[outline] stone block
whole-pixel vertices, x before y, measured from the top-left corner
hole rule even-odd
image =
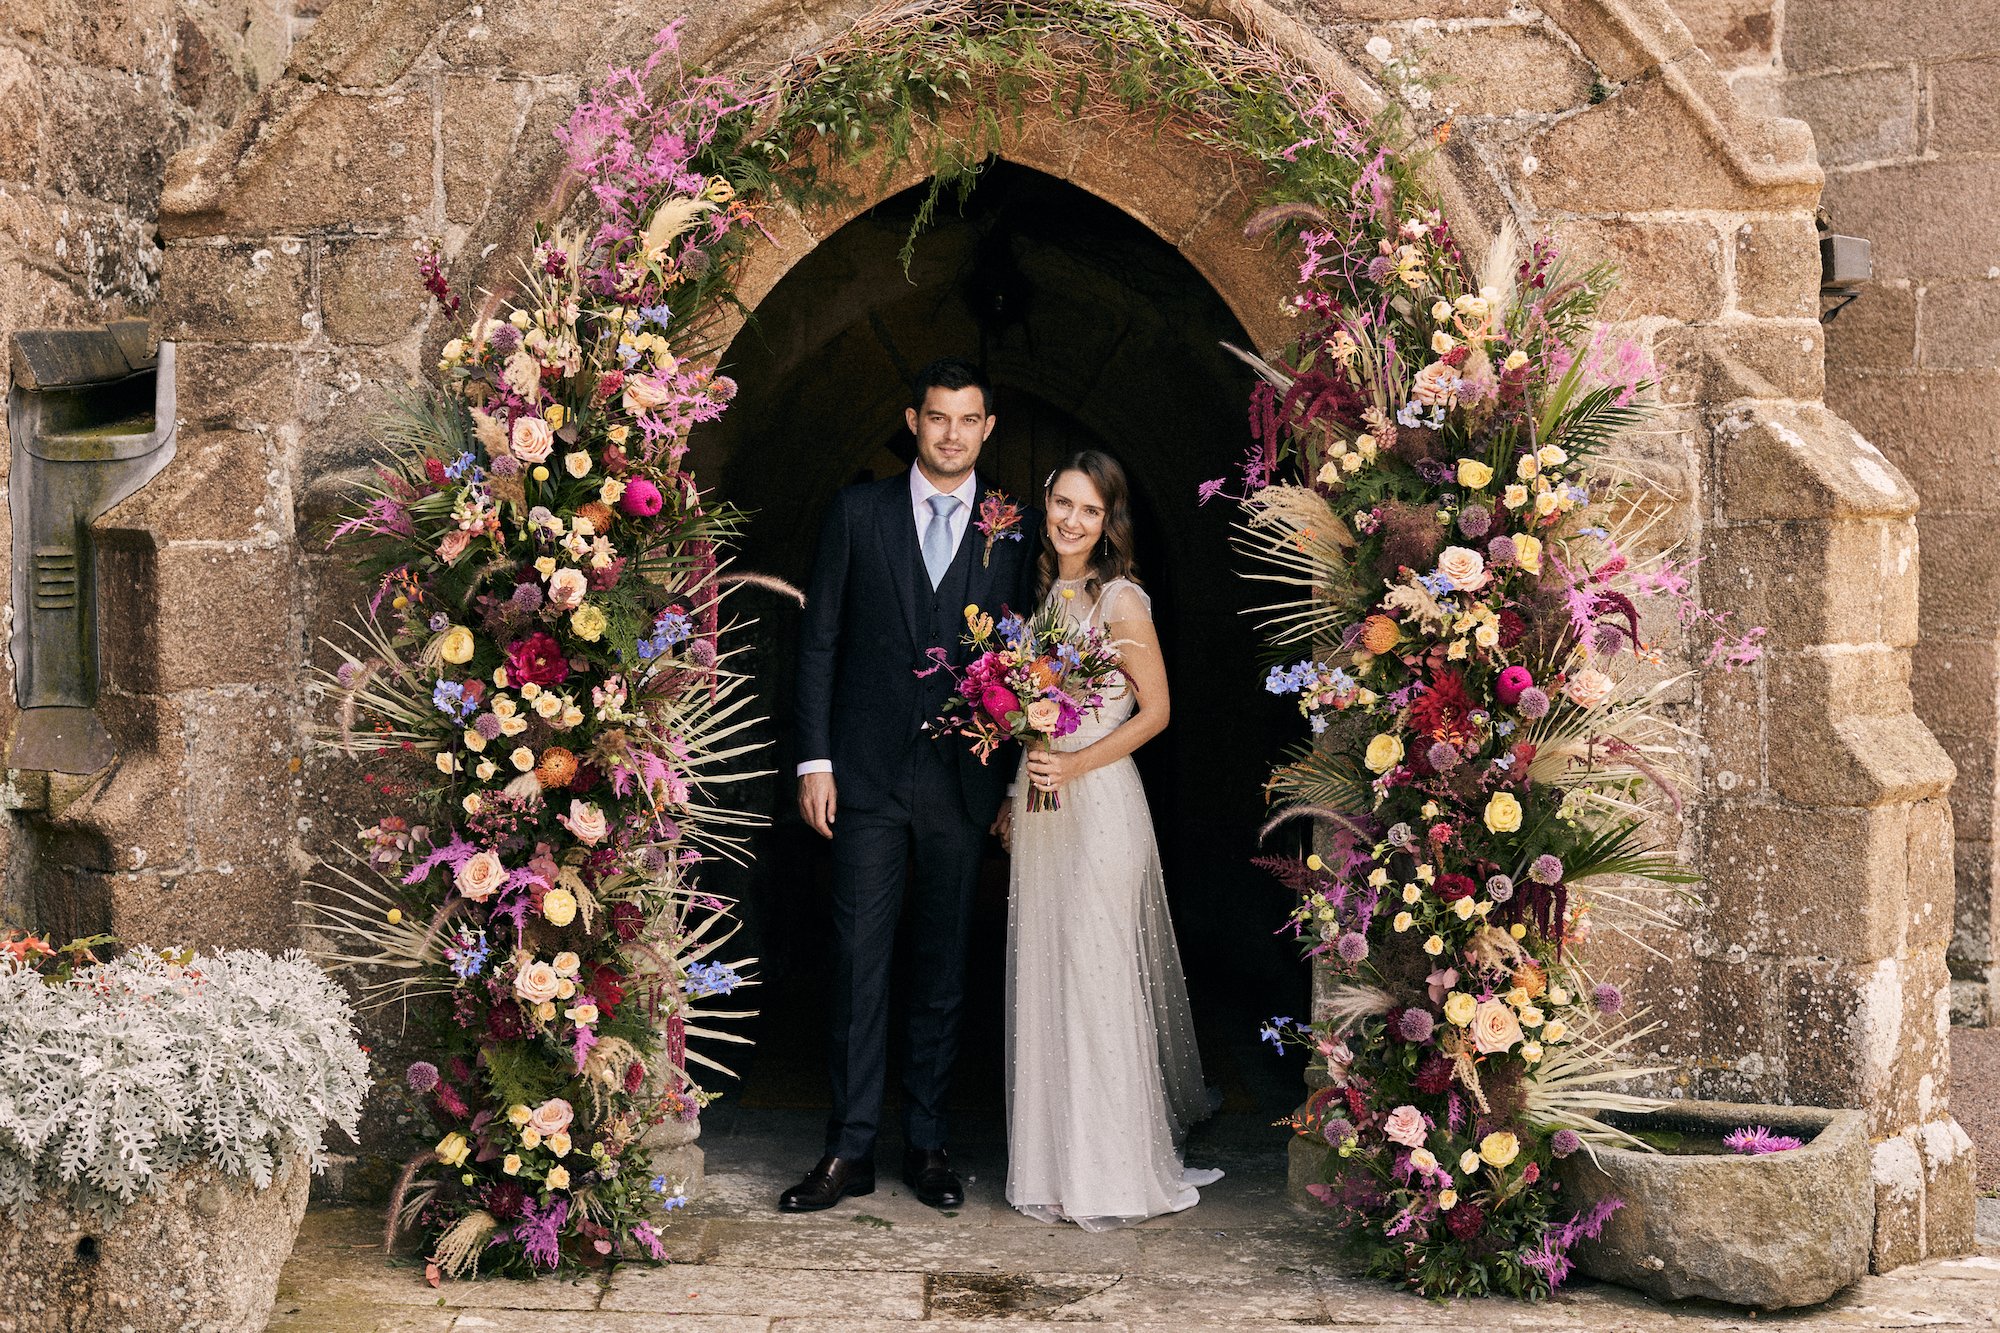
[[[1909,370],[1916,365],[1917,288],[1908,280],[1864,284],[1860,295],[1824,326],[1827,373],[1837,378],[1857,370]]]
[[[1872,1272],[1883,1273],[1923,1258],[1923,1197],[1924,1169],[1922,1155],[1913,1135],[1899,1134],[1872,1145],[1871,1180],[1875,1194],[1876,1220],[1870,1267]]]
[[[163,224],[171,236],[203,222],[236,232],[271,233],[315,226],[387,225],[427,215],[433,204],[433,109],[431,97],[420,91],[366,97],[304,88],[297,90],[258,142],[225,138],[201,160],[179,162],[162,208]]]
[[[420,376],[413,347],[407,343],[383,347],[341,346],[323,347],[300,359],[298,388],[303,401],[296,418],[299,442],[297,469],[291,481],[295,491],[306,491],[321,472],[367,465],[376,458],[375,428],[377,420],[396,395]]]
[[[1824,363],[1821,326],[1814,320],[1730,320],[1714,323],[1666,326],[1654,336],[1653,351],[1662,402],[1700,406],[1748,398],[1818,400],[1824,394]]]
[[[194,860],[198,866],[222,873],[249,870],[281,871],[287,867],[296,837],[293,821],[303,739],[293,700],[270,688],[199,692],[180,696],[187,725],[187,787]]]
[[[1770,62],[1776,54],[1776,6],[1773,0],[1679,0],[1673,10],[1717,67],[1724,70]]]
[[[162,338],[228,342],[297,343],[311,331],[311,259],[306,241],[287,237],[223,243],[181,242],[170,245],[166,252],[157,327]]]
[[[442,85],[444,133],[441,144],[446,216],[450,222],[470,224],[480,216],[496,187],[506,174],[533,88],[525,83],[478,76],[448,75]]]
[[[222,540],[276,542],[293,534],[289,492],[282,463],[269,430],[181,430],[174,459],[162,473],[103,517],[97,526],[147,532],[159,540]]]
[[[188,801],[182,763],[185,751],[182,716],[173,701],[147,696],[104,694],[97,708],[118,749],[118,759],[112,766],[90,779],[82,791],[51,815],[50,827],[68,834],[88,833],[100,839],[105,853],[99,868],[106,870],[173,869],[185,860],[188,843]]]
[[[111,888],[114,931],[124,940],[167,947],[191,947],[208,951],[229,948],[259,948],[278,952],[299,946],[296,900],[303,895],[296,877],[290,873],[258,870],[225,873],[217,870],[163,872],[146,870],[106,875]]]
[[[1681,320],[1705,320],[1720,314],[1723,302],[1723,265],[1721,236],[1712,224],[1696,221],[1592,220],[1561,221],[1550,229],[1570,259],[1581,264],[1608,262],[1617,268],[1621,282],[1604,309],[1604,318],[1616,321],[1655,315]]]
[[[1919,93],[1914,65],[1900,65],[1895,67],[1848,70],[1819,75],[1795,76],[1786,81],[1783,94],[1787,113],[1812,125],[1821,163],[1830,167],[1913,157],[1918,149]]]
[[[448,64],[459,68],[532,76],[574,75],[579,71],[599,71],[608,64],[643,61],[659,24],[623,24],[608,22],[604,6],[594,0],[554,0],[551,4],[530,0],[491,0],[474,11],[457,13],[438,26],[438,50]]]
[[[43,123],[47,108],[43,81],[27,54],[11,47],[0,48],[0,180],[25,183],[34,179],[43,135]]]
[[[1954,1119],[1946,1118],[1927,1122],[1918,1130],[1918,1141],[1923,1154],[1925,1171],[1924,1214],[1925,1257],[1932,1259],[1977,1253],[1975,1230],[1975,1204],[1978,1197],[1975,1144]]]
[[[1904,470],[1920,495],[1925,512],[1986,512],[1994,503],[1990,480],[2000,468],[2000,418],[1993,405],[2000,402],[2000,370],[1849,375],[1829,385],[1828,404],[1877,445],[1896,467]]]
[[[1917,493],[1869,438],[1839,417],[1815,406],[1762,405],[1733,412],[1717,425],[1722,513],[1727,521],[1809,521],[1830,516],[1900,518],[1916,509]]]
[[[1875,278],[1979,278],[2000,265],[2000,227],[1950,225],[1946,220],[2000,215],[2000,177],[1986,161],[1945,159],[1837,173],[1827,179],[1823,202],[1836,231],[1869,237]]]
[[[295,76],[341,87],[380,87],[396,82],[428,45],[441,23],[459,8],[447,0],[366,0],[362,3],[323,6],[294,53],[290,65]]]
[[[1904,908],[1908,828],[1905,808],[1893,806],[1878,810],[1811,810],[1785,806],[1721,801],[1710,809],[1702,865],[1716,922],[1730,943],[1765,956],[1868,960],[1888,956],[1899,942]],[[1838,886],[1838,892],[1821,892],[1809,886]]]
[[[1774,685],[1774,703],[1788,714],[1791,725],[1774,728],[1770,749],[1771,785],[1783,799],[1807,804],[1881,806],[1888,803],[1941,797],[1949,788],[1957,772],[1948,755],[1912,712],[1892,717],[1818,717],[1815,710],[1825,704],[1810,694],[1801,699],[1782,694],[1783,685]]]
[[[1972,280],[1927,282],[1918,288],[1922,332],[1918,350],[1918,364],[1927,369],[1989,370],[2000,363],[2000,289],[2000,282],[1983,276]],[[1989,406],[2000,407],[2000,401]]]
[[[1963,640],[1993,631],[2000,616],[2000,572],[1978,556],[1992,539],[1994,525],[2000,513],[1920,511],[1917,519],[1920,547],[1929,576],[1923,580],[1920,619],[1923,634]],[[1987,721],[1983,730],[1991,734],[1991,701],[1971,717],[1983,714]]]
[[[242,347],[196,339],[177,344],[178,409],[182,427],[248,430],[290,421],[301,411],[304,390],[297,353],[277,347]]]
[[[1589,64],[1545,26],[1503,24],[1428,30],[1416,36],[1412,63],[1420,76],[1437,79],[1434,102],[1438,108],[1452,107],[1458,115],[1474,117],[1556,113],[1586,104],[1595,75]],[[1370,34],[1356,31],[1348,43],[1357,51]],[[1373,61],[1359,56],[1364,68]],[[1430,17],[1441,17],[1432,5]]]
[[[1953,812],[1947,799],[1931,798],[1912,805],[1909,815],[1908,877],[1905,946],[1912,949],[1944,947],[1952,939],[1956,893],[1954,823]]]
[[[300,655],[292,623],[296,556],[290,549],[244,549],[175,543],[160,548],[156,558],[156,677],[160,692],[290,679]]]
[[[35,182],[40,188],[67,196],[103,200],[148,217],[157,211],[166,161],[184,140],[186,131],[171,113],[167,99],[132,78],[107,71],[84,70],[57,72],[45,69],[46,99]]]
[[[336,342],[372,345],[393,341],[405,335],[428,314],[430,298],[417,275],[417,256],[410,241],[402,238],[360,238],[327,241],[320,272],[320,316],[326,335]]]
[[[1713,673],[1702,679],[1702,778],[1704,791],[1710,794],[1736,795],[1739,800],[1761,787],[1764,781],[1765,713],[1762,667],[1726,673]]]
[[[1995,893],[1993,881],[1993,851],[1991,842],[1960,841],[1955,846],[1955,879],[1959,888],[1953,902],[1953,936],[1948,948],[1948,963],[1962,976],[1981,976],[2000,959],[2000,894]]]
[[[1767,650],[1794,650],[1817,644],[1906,643],[1914,639],[1915,574],[1913,532],[1891,539],[1913,525],[1868,521],[1838,521],[1830,523],[1751,524],[1711,530],[1706,534],[1708,560],[1703,565],[1704,598],[1709,605],[1729,611],[1737,625],[1765,627]],[[1784,725],[1784,703],[1772,700],[1774,725]],[[1909,632],[1905,634],[1899,601],[1909,603]],[[1906,574],[1896,570],[1903,563],[1911,565]]]
[[[1926,146],[1931,154],[1949,155],[1959,153],[1990,154],[2000,136],[2000,57],[1989,55],[1984,58],[1931,65],[1929,72],[1931,124]]]
[[[1744,222],[1734,232],[1734,309],[1745,314],[1783,318],[1817,318],[1822,269],[1816,228],[1810,215],[1801,213]]]
[[[1913,0],[1896,8],[1893,22],[1884,22],[1884,11],[1871,0],[1787,0],[1785,15],[1785,61],[1793,69],[1845,68],[1900,61],[1945,59],[1955,55],[1989,52],[2000,47],[2000,10],[1981,4],[1966,5],[1954,0]]]

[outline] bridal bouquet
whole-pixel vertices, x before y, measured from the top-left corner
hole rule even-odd
[[[1011,739],[1031,747],[1047,748],[1078,730],[1086,711],[1094,714],[1103,704],[1105,690],[1118,688],[1119,656],[1105,632],[1076,625],[1065,616],[1063,602],[1050,602],[1028,620],[1007,612],[997,621],[974,605],[966,607],[967,643],[976,657],[962,670],[950,666],[942,649],[931,650],[935,665],[920,676],[944,669],[955,676],[959,689],[947,702],[945,713],[927,728],[933,735],[958,734],[970,738],[983,764],[1001,744]],[[1030,787],[1028,807],[1031,812],[1060,809],[1060,794]],[[1065,589],[1064,601],[1074,593]]]

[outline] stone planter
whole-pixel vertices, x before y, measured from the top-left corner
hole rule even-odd
[[[1571,1254],[1580,1271],[1666,1299],[1701,1297],[1769,1310],[1823,1302],[1867,1271],[1873,1230],[1873,1196],[1865,1122],[1858,1111],[1708,1102],[1674,1103],[1651,1116],[1609,1117],[1622,1128],[1664,1130],[1712,1140],[1738,1127],[1760,1125],[1805,1141],[1799,1149],[1764,1155],[1652,1153],[1600,1148],[1594,1161],[1582,1151],[1555,1165],[1568,1205],[1582,1209],[1606,1197],[1624,1200],[1596,1242],[1581,1242]]]
[[[0,1213],[0,1290],[8,1294],[0,1327],[49,1333],[223,1333],[263,1330],[271,1315],[281,1269],[292,1248],[306,1208],[310,1175],[304,1153],[282,1163],[270,1187],[260,1191],[242,1178],[222,1175],[208,1167],[167,1176],[163,1189],[135,1200],[110,1228],[50,1198],[32,1205],[27,1226],[15,1226]]]
[[[669,1182],[681,1183],[689,1200],[699,1197],[705,1175],[705,1155],[698,1143],[700,1132],[700,1118],[670,1118],[650,1128],[641,1141],[641,1146],[651,1154],[651,1168],[654,1173],[666,1176]]]

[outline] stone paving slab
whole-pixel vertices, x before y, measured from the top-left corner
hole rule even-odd
[[[599,1309],[669,1314],[760,1314],[770,1316],[817,1316],[832,1311],[866,1311],[879,1320],[918,1320],[926,1317],[925,1274],[913,1273],[791,1269],[713,1264],[675,1265],[658,1268],[624,1268],[615,1273]]]

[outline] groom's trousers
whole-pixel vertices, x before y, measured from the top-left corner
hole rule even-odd
[[[833,1102],[825,1152],[843,1159],[872,1159],[883,1107],[889,1030],[892,957],[908,880],[910,915],[903,1123],[906,1149],[942,1149],[946,1138],[944,1105],[956,1056],[965,992],[965,968],[970,920],[986,830],[967,817],[957,775],[942,747],[924,742],[917,747],[911,793],[900,809],[863,812],[840,808],[834,824],[832,910],[835,939],[830,1041]]]

